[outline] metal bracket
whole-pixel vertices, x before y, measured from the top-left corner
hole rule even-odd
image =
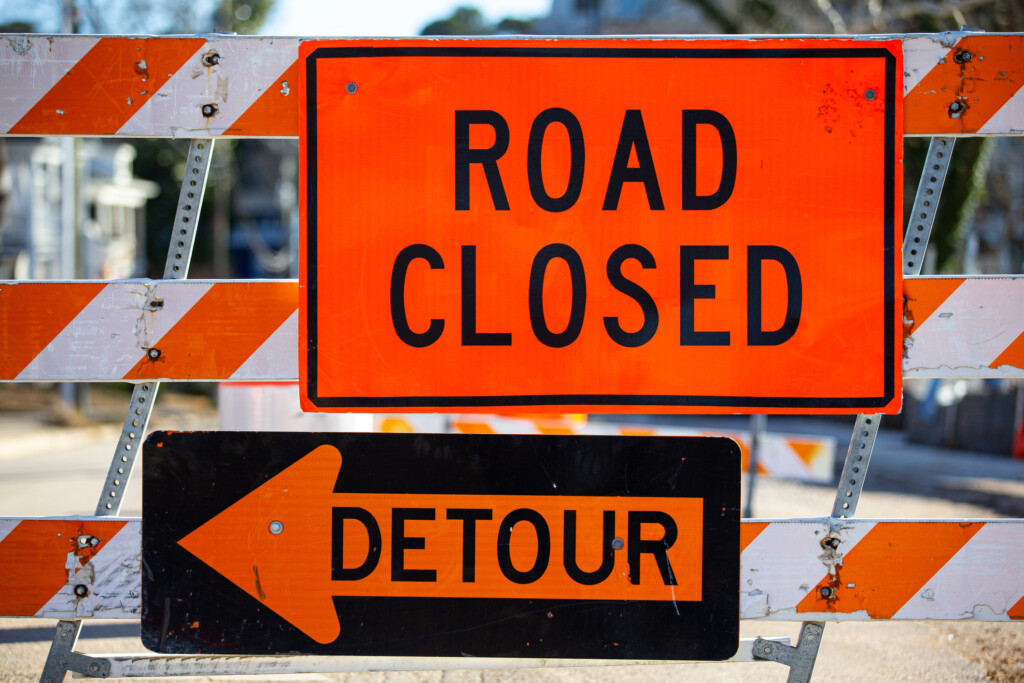
[[[68,671],[84,674],[94,677],[107,678],[110,674],[112,664],[108,661],[72,651],[81,631],[82,621],[62,621],[58,622],[55,635],[40,679],[40,683],[60,683]]]
[[[811,677],[824,628],[824,622],[803,622],[796,647],[779,643],[772,640],[759,638],[755,639],[753,651],[754,658],[774,661],[785,665],[790,668],[788,683],[808,683]]]

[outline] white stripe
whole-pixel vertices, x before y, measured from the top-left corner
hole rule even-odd
[[[20,521],[17,519],[0,519],[0,543],[2,543],[5,537],[13,531]]]
[[[120,380],[144,355],[211,287],[213,283],[170,283],[156,284],[146,280],[108,284],[18,375],[17,380],[67,379],[72,380]],[[153,299],[161,299],[165,302],[160,310],[146,310],[146,304]]]
[[[764,434],[761,443],[761,447],[758,457],[759,463],[774,477],[808,480],[810,474],[810,470],[807,464],[799,457],[786,440],[775,435]]]
[[[138,520],[127,523],[87,564],[76,569],[69,569],[69,581],[34,615],[38,617],[69,619],[86,617],[95,618],[137,618],[141,611],[141,524]],[[89,589],[89,594],[82,599],[74,595],[74,586],[84,583]],[[79,560],[71,552],[67,562],[77,567]]]
[[[740,581],[740,605],[741,619],[771,618],[775,619],[796,618],[796,605],[829,573],[829,567],[822,559],[827,553],[820,543],[829,533],[828,522],[788,521],[773,522],[758,535],[742,553]],[[874,527],[874,522],[859,521],[848,525],[836,534],[841,542],[837,553],[845,555]]]
[[[1024,133],[1024,87],[1022,87],[984,125],[979,128],[979,133],[988,134],[1019,134]]]
[[[918,36],[903,39],[904,63],[904,95],[909,94],[930,71],[934,69],[952,48],[940,42],[941,34],[934,36]]]
[[[286,320],[231,376],[231,380],[267,380],[271,379],[294,380],[298,375],[298,310],[296,310]],[[296,409],[300,405],[296,402]]]
[[[892,619],[959,619],[980,618],[986,620],[1008,620],[1006,613],[1024,594],[1024,555],[1020,552],[1024,544],[1024,522],[987,522],[895,615]]]
[[[87,53],[100,41],[96,37],[50,38],[41,35],[9,37],[0,42],[0,134],[5,134],[38,103],[41,98]]]
[[[966,281],[917,328],[910,339],[908,357],[904,359],[904,368],[944,368],[947,372],[954,368],[958,373],[965,369],[984,369],[1024,332],[1024,306],[1019,305],[1024,298],[1024,278],[973,278]]]
[[[242,40],[226,38],[210,40],[191,58],[118,130],[118,135],[140,135],[167,134],[183,137],[221,135],[269,88],[288,93],[288,97],[297,98],[297,83],[289,83],[287,90],[281,86],[280,77],[297,59],[299,40],[292,38],[255,38]],[[219,61],[215,66],[204,66],[202,56],[216,51]],[[215,104],[218,112],[210,118],[202,116],[202,106]]]

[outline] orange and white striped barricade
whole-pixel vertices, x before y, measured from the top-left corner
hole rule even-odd
[[[0,103],[0,134],[18,136],[193,137],[164,280],[109,283],[0,283],[0,381],[131,381],[135,390],[95,519],[0,521],[0,555],[6,567],[33,566],[31,575],[18,579],[26,590],[0,592],[0,613],[61,618],[43,677],[57,680],[70,670],[93,676],[357,669],[368,664],[312,658],[122,657],[81,655],[73,650],[84,616],[131,617],[138,613],[140,522],[115,516],[160,380],[295,380],[295,283],[172,283],[186,274],[213,141],[219,137],[293,137],[298,134],[297,55],[302,39],[229,36],[187,37],[7,36],[0,48],[0,84],[13,96]],[[748,521],[743,524],[743,617],[763,619],[1019,619],[1022,615],[1021,521],[853,521],[879,418],[862,415],[857,421],[832,517],[821,520]],[[1018,278],[959,278],[916,278],[955,136],[1024,134],[1024,34],[953,33],[876,37],[904,42],[904,135],[935,137],[904,248],[907,303],[903,369],[907,376],[1021,376],[1019,307],[1003,287],[1016,287]],[[740,657],[784,662],[795,676],[810,676],[822,627],[817,621],[805,621],[797,647],[761,640],[743,644]],[[424,662],[389,661],[372,665],[383,669],[424,668]],[[979,331],[986,324],[1004,339],[996,343]],[[978,302],[991,295],[998,315]],[[255,315],[247,306],[255,298],[261,302]],[[131,301],[122,312],[110,301]]]
[[[129,280],[109,282],[32,282],[0,281],[0,381],[137,381],[141,380],[283,382],[297,380],[297,361],[292,350],[298,347],[298,290],[296,281]],[[904,348],[903,371],[906,377],[1024,377],[1024,315],[1014,306],[1024,295],[1024,276],[907,277],[904,281]]]
[[[885,520],[824,518],[791,520],[744,520],[741,526],[741,618],[751,620],[954,620],[1003,621],[1024,619],[1024,524],[1022,520]],[[135,619],[141,611],[141,520],[128,518],[118,519],[84,517],[63,519],[0,519],[0,564],[8,568],[0,598],[0,614],[64,619],[95,618]]]
[[[296,137],[298,133],[298,48],[303,39],[247,36],[153,37],[45,36],[11,36],[0,49],[0,86],[19,95],[0,104],[0,134],[31,136],[56,135],[195,138],[236,137]],[[904,134],[913,136],[1024,135],[1024,75],[1019,56],[1024,46],[1023,35],[949,32],[941,34],[917,35],[850,36],[857,39],[902,40],[904,47]]]

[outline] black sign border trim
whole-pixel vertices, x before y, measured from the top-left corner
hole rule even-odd
[[[896,57],[883,47],[792,48],[644,48],[474,47],[402,47],[360,46],[356,47],[326,47],[315,49],[305,60],[306,78],[307,199],[306,270],[306,395],[312,405],[323,408],[355,408],[537,406],[581,405],[590,406],[697,406],[753,408],[825,408],[844,409],[881,408],[889,404],[895,395],[895,289],[893,256],[895,248],[895,159]],[[471,396],[395,396],[355,397],[323,396],[318,394],[317,257],[317,120],[317,63],[319,59],[376,57],[442,57],[689,58],[744,59],[883,58],[885,63],[884,161],[883,310],[883,396],[853,397],[805,397],[573,394]]]

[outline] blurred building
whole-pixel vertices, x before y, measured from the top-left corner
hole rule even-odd
[[[3,141],[5,157],[0,178],[0,195],[4,196],[0,214],[0,279],[117,279],[134,277],[144,272],[145,205],[157,192],[157,184],[134,177],[132,168],[136,152],[130,144],[109,140],[61,140],[46,138],[9,138]],[[67,174],[69,158],[73,158],[76,174]]]
[[[554,35],[617,34],[686,34],[717,33],[722,29],[709,19],[697,4],[680,0],[553,0],[551,12],[545,17],[535,20],[531,26],[539,33]]]

